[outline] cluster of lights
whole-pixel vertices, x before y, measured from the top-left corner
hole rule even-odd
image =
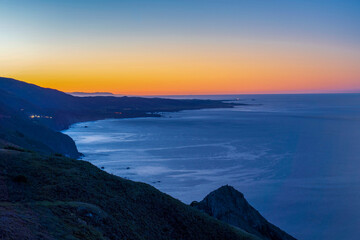
[[[37,118],[44,118],[51,119],[54,117],[50,116],[44,116],[38,115],[34,114],[36,115],[32,115],[28,116],[32,119]]]

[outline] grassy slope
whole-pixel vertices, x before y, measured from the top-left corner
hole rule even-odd
[[[0,239],[133,239],[159,240],[164,239],[224,239],[257,239],[255,237],[216,220],[192,208],[146,184],[127,180],[108,174],[87,162],[61,157],[50,157],[28,152],[23,152],[1,149],[0,154]]]

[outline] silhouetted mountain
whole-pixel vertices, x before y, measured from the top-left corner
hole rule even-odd
[[[13,144],[22,147],[38,151],[47,152],[58,152],[73,157],[79,157],[74,141],[65,135],[51,130],[59,131],[67,128],[72,124],[77,122],[97,120],[108,118],[148,117],[151,116],[156,117],[160,116],[159,112],[166,112],[195,109],[208,108],[233,107],[235,104],[224,103],[220,101],[200,100],[177,100],[157,98],[123,97],[75,97],[57,90],[45,88],[8,78],[0,78],[0,144]]]
[[[11,95],[12,98],[20,99],[24,102],[31,104],[24,107],[30,107],[30,109],[25,109],[31,111],[31,107],[42,109],[72,109],[80,106],[76,105],[78,104],[72,105],[76,102],[74,97],[57,90],[47,88],[43,88],[35,85],[8,78],[0,78],[0,90],[9,94],[8,97]],[[7,101],[7,105],[20,109],[23,106],[18,105],[18,101]]]
[[[229,224],[240,228],[263,239],[274,240],[294,240],[296,239],[277,227],[270,223],[255,209],[247,202],[242,193],[230,186],[226,185],[210,193],[200,202],[194,202],[190,205],[220,220]]]
[[[114,96],[114,94],[109,92],[68,92],[66,93],[76,97],[81,97],[98,96]]]
[[[160,240],[164,239],[183,240],[254,240],[259,238],[221,222],[161,192],[147,184],[135,182],[111,175],[84,161],[70,159],[62,157],[48,157],[32,153],[0,149],[0,240],[15,240],[20,239],[35,240],[39,239],[50,240],[110,240],[126,239],[137,240]]]
[[[96,120],[107,118],[121,118],[145,116],[159,116],[158,112],[166,112],[206,108],[217,108],[222,107],[227,108],[232,107],[236,104],[224,103],[222,101],[200,100],[180,100],[156,98],[126,97],[107,97],[103,96],[95,97],[75,97],[57,90],[45,88],[8,78],[0,78],[0,102],[12,109],[17,111],[21,110],[25,114],[29,116],[35,115],[38,121],[56,130],[61,130],[76,122]]]

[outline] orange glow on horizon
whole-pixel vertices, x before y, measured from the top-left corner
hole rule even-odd
[[[105,47],[101,49],[91,50],[88,46],[75,52],[70,49],[53,50],[46,53],[30,53],[13,62],[8,60],[6,71],[1,73],[6,77],[10,77],[45,87],[53,88],[67,92],[108,92],[127,95],[173,95],[267,93],[308,92],[319,92],[360,89],[360,70],[356,63],[360,62],[360,55],[355,51],[314,46],[300,45],[287,45],[279,42],[278,44],[269,44],[245,45],[234,50],[225,46],[219,46],[194,44],[190,46],[169,45],[159,46],[151,48],[145,45],[136,45],[131,48],[124,49]]]
[[[111,92],[119,94],[132,95],[236,94],[245,93],[279,93],[360,91],[360,34],[358,24],[360,17],[357,10],[360,5],[352,1],[336,1],[330,4],[325,1],[285,1],[281,4],[272,4],[267,1],[256,3],[252,1],[230,1],[226,4],[221,1],[210,1],[205,4],[201,1],[162,1],[144,4],[140,1],[83,1],[41,3],[37,1],[5,1],[0,8],[0,75],[67,92]]]

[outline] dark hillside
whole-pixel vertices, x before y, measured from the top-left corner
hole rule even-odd
[[[74,100],[76,98],[70,95],[54,89],[44,88],[38,86],[13,79],[9,78],[4,78],[0,77],[0,90],[12,94],[13,96],[23,100],[33,105],[42,109],[62,109],[75,108],[79,107]],[[10,106],[14,106],[12,102],[6,102]]]
[[[137,239],[156,240],[167,239],[206,240],[217,239],[222,240],[253,239],[257,238],[239,229],[234,228],[182,203],[146,184],[130,181],[109,174],[84,161],[74,160],[62,157],[48,157],[39,155],[35,153],[21,152],[13,150],[0,150],[0,239],[4,240],[23,239],[117,239]]]
[[[8,146],[15,146],[48,154],[61,153],[69,156],[75,158],[79,157],[80,155],[73,140],[68,136],[59,132],[57,132],[43,125],[24,117],[22,113],[12,110],[0,103],[0,147]]]

